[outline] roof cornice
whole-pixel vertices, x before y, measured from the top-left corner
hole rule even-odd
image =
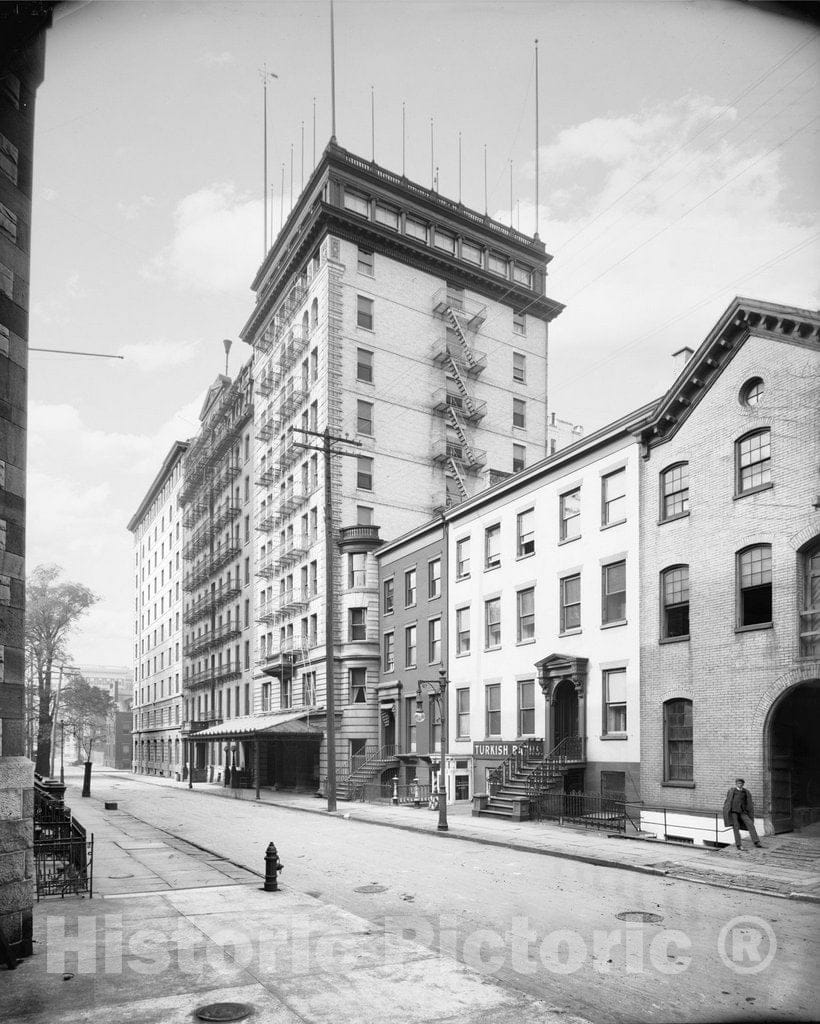
[[[176,464],[183,457],[189,446],[190,442],[177,440],[172,445],[162,464],[161,468],[127,526],[128,531],[133,532]]]
[[[820,351],[820,311],[809,310],[736,296],[686,364],[681,373],[659,403],[655,414],[638,433],[647,458],[651,448],[665,442],[674,436],[735,354],[751,334]]]

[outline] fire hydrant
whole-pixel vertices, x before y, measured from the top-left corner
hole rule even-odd
[[[263,889],[265,891],[278,891],[278,883],[277,876],[283,869],[284,865],[279,861],[277,849],[274,843],[270,842],[267,848],[265,856],[265,879]]]

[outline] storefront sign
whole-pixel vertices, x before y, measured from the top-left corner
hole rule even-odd
[[[496,742],[474,742],[474,756],[478,758],[490,759],[492,758],[505,759],[511,756],[515,751],[519,749],[520,744],[504,741]]]

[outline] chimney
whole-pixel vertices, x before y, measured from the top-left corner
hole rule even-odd
[[[686,345],[678,350],[672,353],[674,368],[675,378],[680,374],[691,358],[695,351]]]

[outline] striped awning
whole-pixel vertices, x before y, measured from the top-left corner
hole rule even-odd
[[[308,709],[295,710],[268,713],[234,718],[191,735],[190,739],[195,741],[234,738],[242,739],[258,736],[268,736],[272,738],[277,736],[310,737],[321,738],[324,734],[324,710],[316,708]]]

